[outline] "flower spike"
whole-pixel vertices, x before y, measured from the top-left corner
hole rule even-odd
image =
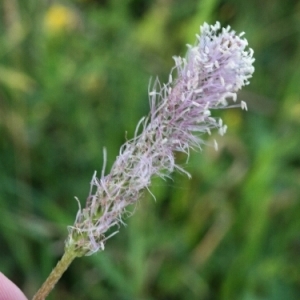
[[[221,120],[212,116],[211,110],[238,106],[247,111],[247,104],[243,101],[238,105],[229,105],[228,100],[237,101],[237,93],[243,86],[248,85],[254,71],[253,62],[253,50],[249,48],[247,40],[241,36],[245,33],[237,34],[229,26],[223,29],[218,21],[215,25],[209,25],[205,23],[200,28],[200,33],[194,46],[189,45],[186,57],[174,57],[175,65],[169,77],[168,83],[162,85],[159,81],[155,80],[153,87],[149,89],[150,113],[147,118],[142,118],[138,124],[133,139],[129,140],[121,147],[120,152],[108,175],[104,175],[104,168],[100,178],[93,176],[91,184],[91,190],[87,200],[85,208],[79,208],[74,225],[68,227],[69,233],[66,243],[66,249],[72,247],[78,256],[89,255],[104,249],[104,242],[108,239],[105,235],[110,228],[119,226],[124,223],[122,217],[129,212],[125,209],[130,205],[136,203],[144,191],[149,189],[152,176],[168,177],[176,169],[190,176],[187,171],[175,164],[174,152],[178,151],[189,155],[191,149],[200,149],[204,142],[201,136],[206,133],[210,134],[211,130],[217,128],[220,135],[225,134],[227,127]],[[217,141],[213,145],[217,150]]]

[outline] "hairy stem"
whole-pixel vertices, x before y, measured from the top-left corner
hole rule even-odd
[[[44,300],[48,295],[54,287],[63,274],[67,269],[73,260],[78,256],[75,251],[71,248],[67,248],[61,259],[57,264],[48,277],[41,287],[37,292],[32,299],[33,300]]]

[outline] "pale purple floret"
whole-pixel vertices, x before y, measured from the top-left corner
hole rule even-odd
[[[211,116],[211,110],[237,106],[247,109],[246,103],[242,101],[240,105],[228,105],[227,100],[232,99],[234,103],[237,99],[236,92],[244,86],[248,84],[254,70],[253,63],[253,49],[246,49],[248,44],[246,39],[242,38],[242,34],[238,35],[228,27],[221,29],[219,21],[214,25],[203,24],[200,29],[201,35],[197,36],[197,42],[195,46],[188,46],[188,52],[186,58],[174,57],[175,67],[171,73],[167,84],[161,85],[157,79],[149,92],[150,106],[150,115],[139,122],[134,138],[128,141],[121,147],[120,152],[108,175],[104,176],[104,171],[99,179],[94,175],[91,184],[91,191],[84,209],[79,209],[74,225],[69,227],[69,236],[66,242],[66,247],[72,246],[77,249],[78,255],[89,255],[104,248],[105,234],[110,228],[123,223],[122,218],[128,205],[136,203],[145,189],[149,190],[152,176],[168,177],[176,169],[189,175],[186,171],[175,164],[174,151],[184,152],[188,155],[191,148],[200,149],[204,142],[201,137],[204,132],[210,134],[211,129],[217,128],[222,136],[226,131],[226,127],[221,120]],[[173,80],[172,76],[174,69],[177,73],[177,79]]]

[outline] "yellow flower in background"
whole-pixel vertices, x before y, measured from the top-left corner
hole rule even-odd
[[[65,6],[57,4],[53,4],[48,10],[44,18],[44,25],[47,32],[51,34],[56,34],[66,30],[70,30],[74,29],[77,22],[77,18],[74,12],[69,8]]]

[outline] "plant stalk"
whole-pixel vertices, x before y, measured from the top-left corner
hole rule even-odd
[[[68,249],[67,248],[61,259],[57,264],[48,277],[41,287],[37,292],[32,299],[33,300],[44,300],[48,295],[54,287],[63,274],[67,269],[71,263],[77,256],[75,251],[71,248]]]

